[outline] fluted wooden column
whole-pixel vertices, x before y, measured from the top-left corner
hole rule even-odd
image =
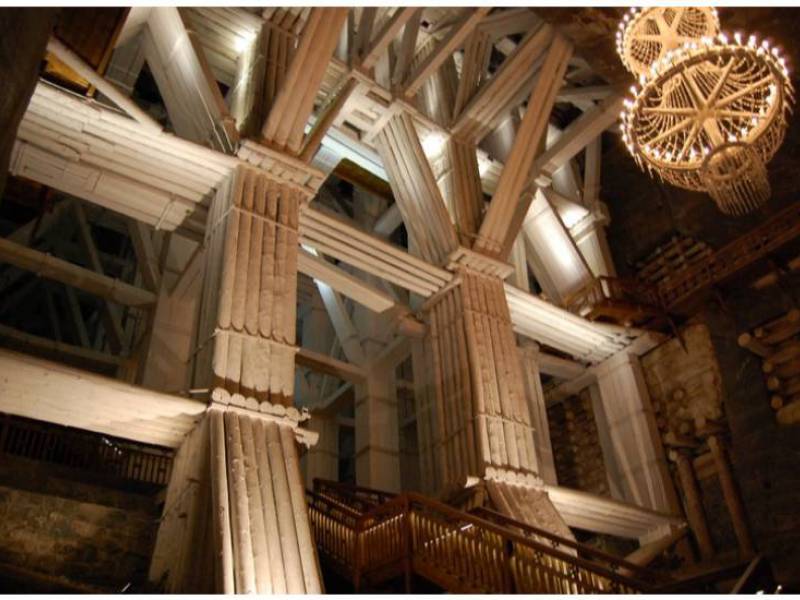
[[[538,344],[526,343],[520,350],[525,382],[526,395],[529,406],[534,434],[537,458],[538,473],[546,484],[557,485],[557,479],[544,394],[542,389],[538,358],[539,352]]]
[[[210,408],[177,454],[150,572],[151,581],[161,582],[166,592],[279,593],[318,593],[322,591],[316,551],[310,530],[296,442],[310,445],[317,437],[300,426],[308,415],[293,408],[295,339],[297,228],[302,191],[249,167],[240,166],[211,202],[205,243],[207,260],[198,333],[198,347],[194,370],[194,387],[209,389]]]
[[[463,483],[469,475],[481,477],[494,472],[513,473],[522,477],[538,475],[538,465],[530,413],[527,403],[521,366],[501,278],[480,274],[465,268],[458,271],[458,282],[432,299],[427,306],[428,333],[426,339],[426,355],[430,380],[428,393],[432,395],[435,415],[432,442],[437,463],[437,485],[442,488]]]

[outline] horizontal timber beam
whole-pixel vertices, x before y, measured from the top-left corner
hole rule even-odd
[[[106,276],[55,257],[10,241],[0,237],[0,261],[31,271],[39,275],[83,290],[89,293],[123,305],[135,307],[146,307],[155,304],[157,298],[155,294],[111,277]]]
[[[0,412],[95,432],[144,443],[176,448],[206,410],[206,402],[156,392],[53,362],[6,350],[0,348]]]
[[[366,380],[366,374],[364,370],[357,366],[311,350],[307,348],[300,347],[295,358],[296,365],[305,367],[314,371],[334,376],[346,382],[360,383]]]

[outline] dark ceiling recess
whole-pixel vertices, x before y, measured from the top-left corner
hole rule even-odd
[[[66,8],[61,11],[55,29],[55,35],[67,46],[75,52],[99,73],[104,74],[111,57],[115,43],[120,33],[130,8]],[[47,53],[44,74],[47,78],[65,87],[82,94],[94,94],[94,88],[53,56]]]

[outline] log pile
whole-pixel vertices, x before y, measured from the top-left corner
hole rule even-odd
[[[690,268],[709,258],[713,251],[705,242],[695,240],[689,236],[681,236],[675,235],[666,243],[658,247],[645,259],[636,264],[637,278],[641,280],[657,286],[667,282],[677,274]]]
[[[776,420],[783,425],[790,425],[800,422],[800,310],[792,309],[785,314],[739,336],[738,344],[762,359],[762,370],[765,383],[770,395],[770,406],[776,413]]]
[[[571,488],[581,490],[602,496],[610,496],[604,461],[590,395],[588,390],[584,390],[578,395],[568,398],[563,402],[549,407],[547,411],[557,475],[559,484]]]
[[[277,183],[258,171],[240,165],[227,186],[220,187],[212,203],[206,237],[209,260],[204,286],[199,328],[199,352],[195,367],[196,387],[219,388],[263,402],[288,406],[293,402],[294,384],[296,294],[299,192]]]

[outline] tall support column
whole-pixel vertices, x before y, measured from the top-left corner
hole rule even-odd
[[[339,477],[339,427],[335,416],[328,416],[314,415],[308,428],[319,435],[317,444],[310,448],[305,459],[306,487],[311,489],[315,478],[337,481]]]
[[[476,477],[487,480],[487,489],[496,508],[511,517],[549,530],[561,536],[571,537],[570,531],[542,488],[542,470],[537,452],[537,433],[534,424],[542,415],[532,416],[526,393],[525,379],[501,278],[459,266],[453,283],[425,303],[427,330],[425,345],[429,382],[427,393],[433,418],[425,417],[426,427],[430,428],[429,439],[424,442],[434,463],[427,476],[433,479],[433,489],[443,494],[464,486]],[[418,405],[417,415],[423,415],[422,406]],[[423,467],[432,461],[423,459]]]
[[[608,425],[613,451],[613,460],[620,467],[624,499],[637,505],[670,514],[678,514],[680,509],[676,493],[670,477],[662,444],[658,432],[650,399],[638,357],[623,351],[595,367],[604,412]]]
[[[727,454],[721,440],[717,436],[713,435],[708,438],[708,445],[713,457],[723,494],[726,506],[730,514],[741,555],[747,557],[752,556],[755,552],[752,539],[749,530],[742,500],[735,482]]]
[[[195,388],[209,388],[211,405],[204,419],[186,440],[168,489],[168,498],[157,540],[150,576],[171,592],[278,593],[321,593],[321,580],[305,502],[304,484],[299,466],[297,440],[310,445],[317,436],[298,426],[307,416],[291,406],[293,400],[295,340],[297,228],[302,191],[248,167],[238,167],[227,186],[221,186],[210,208],[205,245],[208,258],[198,333],[198,352],[194,367]],[[187,498],[196,497],[192,504],[184,507]]]
[[[396,390],[396,381],[393,368],[383,365],[370,368],[366,383],[357,386],[355,404],[356,438],[355,442],[356,482],[361,485],[394,492],[400,492],[399,435]]]
[[[541,376],[539,368],[539,349],[537,344],[526,342],[520,349],[526,393],[532,422],[539,474],[545,483],[552,485],[557,485],[557,477],[549,429],[549,425],[544,395],[541,384]]]
[[[358,484],[391,491],[401,491],[399,427],[396,381],[396,363],[378,359],[391,341],[390,316],[376,313],[360,305],[354,305],[353,322],[358,331],[363,351],[367,380],[355,388],[355,444],[356,478]],[[382,199],[357,189],[353,198],[354,217],[366,229],[372,229],[375,223],[386,210],[386,202]],[[378,279],[371,275],[361,273],[365,280],[378,285]]]

